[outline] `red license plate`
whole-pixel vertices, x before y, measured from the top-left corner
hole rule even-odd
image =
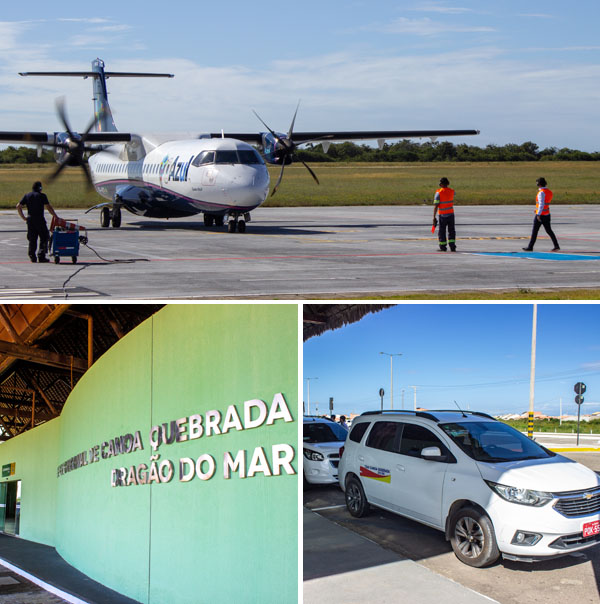
[[[593,521],[583,525],[583,538],[588,537],[600,534],[600,521]]]

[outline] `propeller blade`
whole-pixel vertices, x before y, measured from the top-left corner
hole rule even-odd
[[[69,156],[70,155],[66,154],[61,162],[60,162],[55,170],[49,178],[50,182],[54,181],[62,171],[67,165],[68,163]]]
[[[260,121],[274,137],[278,140],[278,138],[274,131],[265,123],[255,110],[252,110],[255,115]]]
[[[87,184],[88,190],[93,190],[94,188],[94,184],[87,163],[83,162],[80,165],[84,172],[86,177]]]
[[[293,130],[295,122],[296,117],[300,103],[300,100],[299,100],[288,132],[288,139],[292,139]]]
[[[73,133],[69,124],[68,119],[66,114],[65,103],[65,97],[60,97],[56,99],[56,106],[57,112],[66,130],[69,135],[69,139],[73,137]]]
[[[311,175],[318,185],[320,183],[316,175],[310,167],[303,161],[302,162],[303,166],[304,165]]]
[[[279,177],[275,185],[271,194],[271,197],[275,194],[282,180],[284,170],[285,166],[284,162],[281,167],[281,171],[280,172]]]

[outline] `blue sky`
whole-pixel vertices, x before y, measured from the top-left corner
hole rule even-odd
[[[362,129],[478,128],[482,135],[461,139],[480,145],[533,141],[539,145],[600,150],[598,108],[600,101],[600,44],[597,33],[600,4],[595,0],[581,0],[575,5],[558,1],[477,0],[393,2],[356,0],[276,4],[240,1],[171,3],[143,1],[88,3],[69,1],[51,3],[36,1],[4,3],[0,23],[0,129],[58,130],[53,99],[65,93],[73,127],[84,128],[91,116],[91,82],[78,79],[19,78],[17,71],[87,69],[96,56],[105,60],[108,69],[168,71],[176,74],[173,80],[110,79],[111,103],[119,129],[140,132],[256,131],[263,129],[250,110],[255,109],[275,130],[287,130],[298,99],[302,99],[296,130]]]
[[[385,389],[384,408],[390,408],[390,357],[378,353],[384,352],[403,355],[393,358],[394,409],[401,408],[401,392],[404,388],[404,408],[413,409],[414,389],[410,386],[417,386],[417,405],[430,409],[455,408],[454,400],[462,407],[494,414],[523,412],[529,409],[529,396],[533,305],[529,304],[453,304],[405,303],[364,317],[361,321],[310,339],[304,345],[304,377],[310,379],[310,413],[328,413],[328,397],[334,397],[334,413],[356,413],[380,408],[379,388]],[[600,412],[600,304],[538,304],[536,361],[535,410],[546,414],[559,415],[559,398],[563,398],[563,414],[577,414],[573,385],[582,380],[587,386],[582,413]],[[305,403],[307,398],[305,378]]]

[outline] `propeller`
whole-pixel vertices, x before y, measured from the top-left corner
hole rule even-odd
[[[285,166],[287,164],[292,163],[293,154],[297,146],[293,139],[293,130],[300,102],[297,106],[288,132],[286,136],[280,136],[269,127],[262,119],[257,112],[253,110],[254,114],[267,129],[273,137],[275,142],[274,154],[277,162],[281,162],[281,168],[278,179],[272,191],[271,196],[275,194],[282,180]],[[316,175],[310,167],[303,161],[301,162],[309,172],[317,184],[320,184]],[[312,141],[303,141],[302,144]]]
[[[93,188],[93,183],[89,169],[85,159],[85,153],[95,151],[95,148],[86,146],[86,141],[96,122],[96,117],[92,118],[85,131],[81,134],[73,131],[70,125],[67,115],[64,96],[56,99],[56,110],[67,134],[67,138],[63,141],[50,144],[48,145],[58,149],[62,149],[64,153],[59,162],[57,167],[50,177],[50,183],[56,179],[66,166],[80,166],[84,172],[87,182],[88,188]]]

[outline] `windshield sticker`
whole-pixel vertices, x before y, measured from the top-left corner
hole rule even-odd
[[[379,468],[368,466],[360,466],[360,476],[363,477],[368,478],[382,482],[391,483],[391,473],[389,469]]]

